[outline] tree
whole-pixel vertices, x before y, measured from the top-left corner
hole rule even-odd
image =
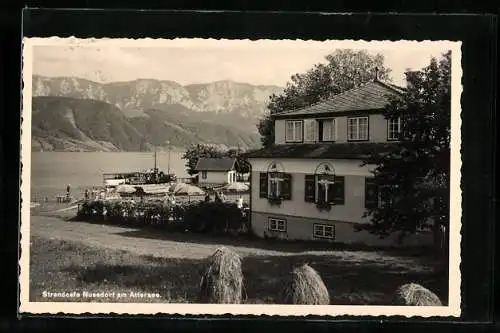
[[[250,172],[250,168],[251,168],[250,164],[247,159],[241,156],[242,151],[238,148],[239,149],[229,149],[226,153],[227,156],[236,159],[236,164],[235,168],[237,173],[241,174],[245,174]]]
[[[327,64],[317,64],[311,69],[305,73],[293,75],[281,94],[272,94],[268,105],[269,113],[259,120],[257,126],[258,130],[261,135],[261,142],[265,148],[274,143],[274,125],[271,120],[270,115],[289,110],[307,106],[326,99],[334,95],[358,86],[374,79],[375,69],[378,68],[378,75],[381,80],[389,80],[390,69],[384,67],[384,57],[379,54],[373,56],[364,50],[356,51],[349,49],[343,49],[326,56]]]
[[[219,158],[224,156],[224,152],[215,147],[210,145],[197,144],[195,145],[191,145],[186,151],[183,155],[182,158],[186,160],[186,168],[189,175],[193,175],[197,173],[196,166],[200,158]]]
[[[236,159],[236,171],[239,173],[246,173],[250,172],[250,164],[246,159],[242,157],[240,149],[230,149],[226,151],[221,150],[216,147],[209,145],[200,144],[196,144],[189,147],[183,155],[182,158],[186,160],[186,168],[189,175],[197,174],[196,166],[198,162],[199,158],[217,158],[228,157]]]
[[[429,65],[421,70],[406,73],[407,89],[401,98],[393,99],[384,110],[384,114],[387,119],[401,119],[401,127],[400,140],[391,151],[371,156],[363,164],[375,163],[374,182],[383,203],[368,209],[365,215],[371,217],[371,223],[357,227],[383,237],[396,232],[401,232],[401,238],[418,230],[433,230],[437,246],[439,242],[441,228],[448,230],[449,220],[449,196],[451,109],[451,52],[447,52],[439,61],[432,57]]]

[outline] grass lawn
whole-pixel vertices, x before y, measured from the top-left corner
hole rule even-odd
[[[80,243],[32,236],[31,243],[30,270],[30,301],[51,301],[134,302],[196,302],[201,274],[205,270],[206,260],[186,258],[161,258],[150,256],[143,256],[129,252],[90,246]],[[261,255],[244,255],[243,259],[246,299],[246,303],[274,303],[282,286],[282,282],[295,263],[307,263],[319,272],[329,290],[332,304],[353,305],[389,305],[394,291],[399,285],[410,282],[416,282],[433,291],[440,297],[443,303],[447,303],[448,278],[445,271],[439,274],[434,272],[431,264],[426,265],[422,258],[414,259],[394,260],[366,251],[332,251],[328,252]],[[108,297],[90,298],[85,297],[61,298],[43,298],[43,292],[82,292],[108,293]],[[158,294],[158,298],[145,297],[138,298],[130,295],[131,292]]]

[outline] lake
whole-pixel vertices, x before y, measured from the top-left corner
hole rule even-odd
[[[74,195],[79,197],[86,187],[98,186],[102,185],[104,173],[140,171],[154,167],[154,152],[31,152],[31,201],[38,201],[46,196],[50,199],[60,194],[64,194],[66,190],[66,185],[70,184]],[[185,167],[186,161],[182,159],[183,151],[170,151],[170,172],[175,173],[177,177],[188,177]],[[162,172],[167,172],[169,161],[169,152],[157,152],[157,166]]]

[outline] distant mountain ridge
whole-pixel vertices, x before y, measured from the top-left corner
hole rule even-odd
[[[149,79],[140,79],[123,82],[101,83],[73,77],[49,77],[34,75],[32,82],[32,97],[43,96],[57,96],[100,100],[116,106],[122,110],[128,115],[134,115],[133,111],[140,111],[147,109],[162,107],[173,104],[179,104],[193,111],[204,112],[230,113],[237,112],[242,116],[252,118],[264,112],[270,95],[281,92],[283,88],[275,86],[254,85],[226,80],[203,84],[192,84],[183,86],[173,81]]]
[[[167,141],[172,145],[183,148],[194,143],[207,143],[225,147],[251,148],[260,146],[256,125],[257,119],[266,111],[267,102],[272,94],[281,92],[282,88],[274,86],[260,86],[230,81],[220,81],[204,84],[195,84],[183,86],[175,82],[150,79],[139,79],[127,82],[99,83],[84,79],[69,77],[57,77],[53,78],[34,75],[32,83],[33,107],[33,131],[32,150],[66,150],[139,151],[150,150],[157,146],[165,146]]]

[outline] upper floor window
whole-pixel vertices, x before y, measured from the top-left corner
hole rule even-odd
[[[288,120],[290,121],[286,121],[286,142],[302,142],[303,140],[303,121],[301,120]]]
[[[399,136],[401,131],[401,120],[398,116],[398,118],[392,119],[388,119],[388,140],[399,140]]]
[[[337,132],[336,119],[332,118],[330,119],[319,119],[318,122],[319,141],[326,142],[331,141],[335,141],[337,138]]]
[[[364,116],[366,117],[358,117],[348,118],[348,140],[353,141],[359,141],[368,140],[369,137],[368,132],[368,117]]]

